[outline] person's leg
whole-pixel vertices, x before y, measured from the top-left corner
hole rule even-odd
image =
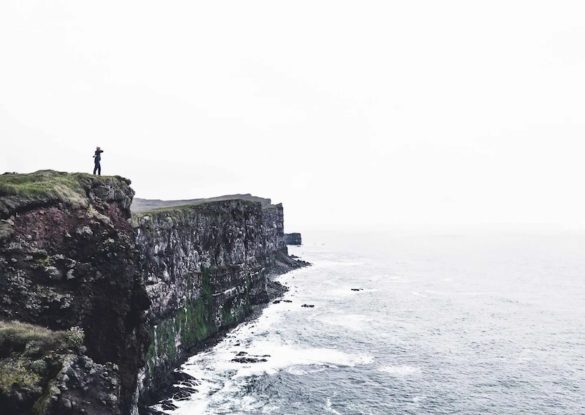
[[[98,175],[101,176],[101,163],[98,163],[98,167],[97,165],[98,171]]]
[[[98,169],[98,163],[94,163],[93,175],[95,175]]]

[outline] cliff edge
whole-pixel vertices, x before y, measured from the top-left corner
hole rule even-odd
[[[172,370],[209,337],[242,321],[250,312],[253,305],[267,301],[271,276],[305,264],[289,257],[284,239],[282,205],[274,205],[267,199],[236,195],[208,200],[142,203],[143,208],[133,214],[130,210],[134,194],[128,179],[44,171],[29,174],[7,174],[0,176],[0,405],[7,414],[136,414],[141,403],[148,403],[159,388],[169,382]]]

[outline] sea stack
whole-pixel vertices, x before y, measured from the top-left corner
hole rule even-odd
[[[289,233],[285,234],[285,241],[287,245],[301,246],[302,244],[302,237],[300,233]]]

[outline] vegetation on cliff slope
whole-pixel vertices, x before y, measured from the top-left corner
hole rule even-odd
[[[12,212],[33,207],[59,203],[64,203],[74,206],[87,206],[88,190],[98,184],[105,184],[117,181],[123,181],[129,185],[129,180],[116,176],[95,176],[83,173],[68,173],[49,170],[42,170],[28,174],[15,174],[7,173],[0,175],[0,217],[8,217]]]
[[[42,414],[47,407],[46,398],[51,395],[50,386],[51,381],[61,369],[67,356],[78,352],[83,343],[83,332],[77,327],[66,331],[54,331],[35,325],[14,321],[0,321],[0,402],[34,401],[33,410],[35,414]]]
[[[178,309],[176,314],[172,317],[161,321],[152,327],[152,336],[153,340],[146,355],[147,367],[151,375],[153,375],[158,361],[162,359],[174,361],[178,353],[177,347],[190,348],[206,339],[217,331],[212,319],[212,292],[209,271],[203,270],[201,277],[201,293],[198,299],[189,302],[183,307]]]

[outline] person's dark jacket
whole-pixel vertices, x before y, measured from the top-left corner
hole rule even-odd
[[[94,157],[94,162],[99,163],[101,160],[101,153],[103,153],[103,150],[96,150],[93,157]]]

